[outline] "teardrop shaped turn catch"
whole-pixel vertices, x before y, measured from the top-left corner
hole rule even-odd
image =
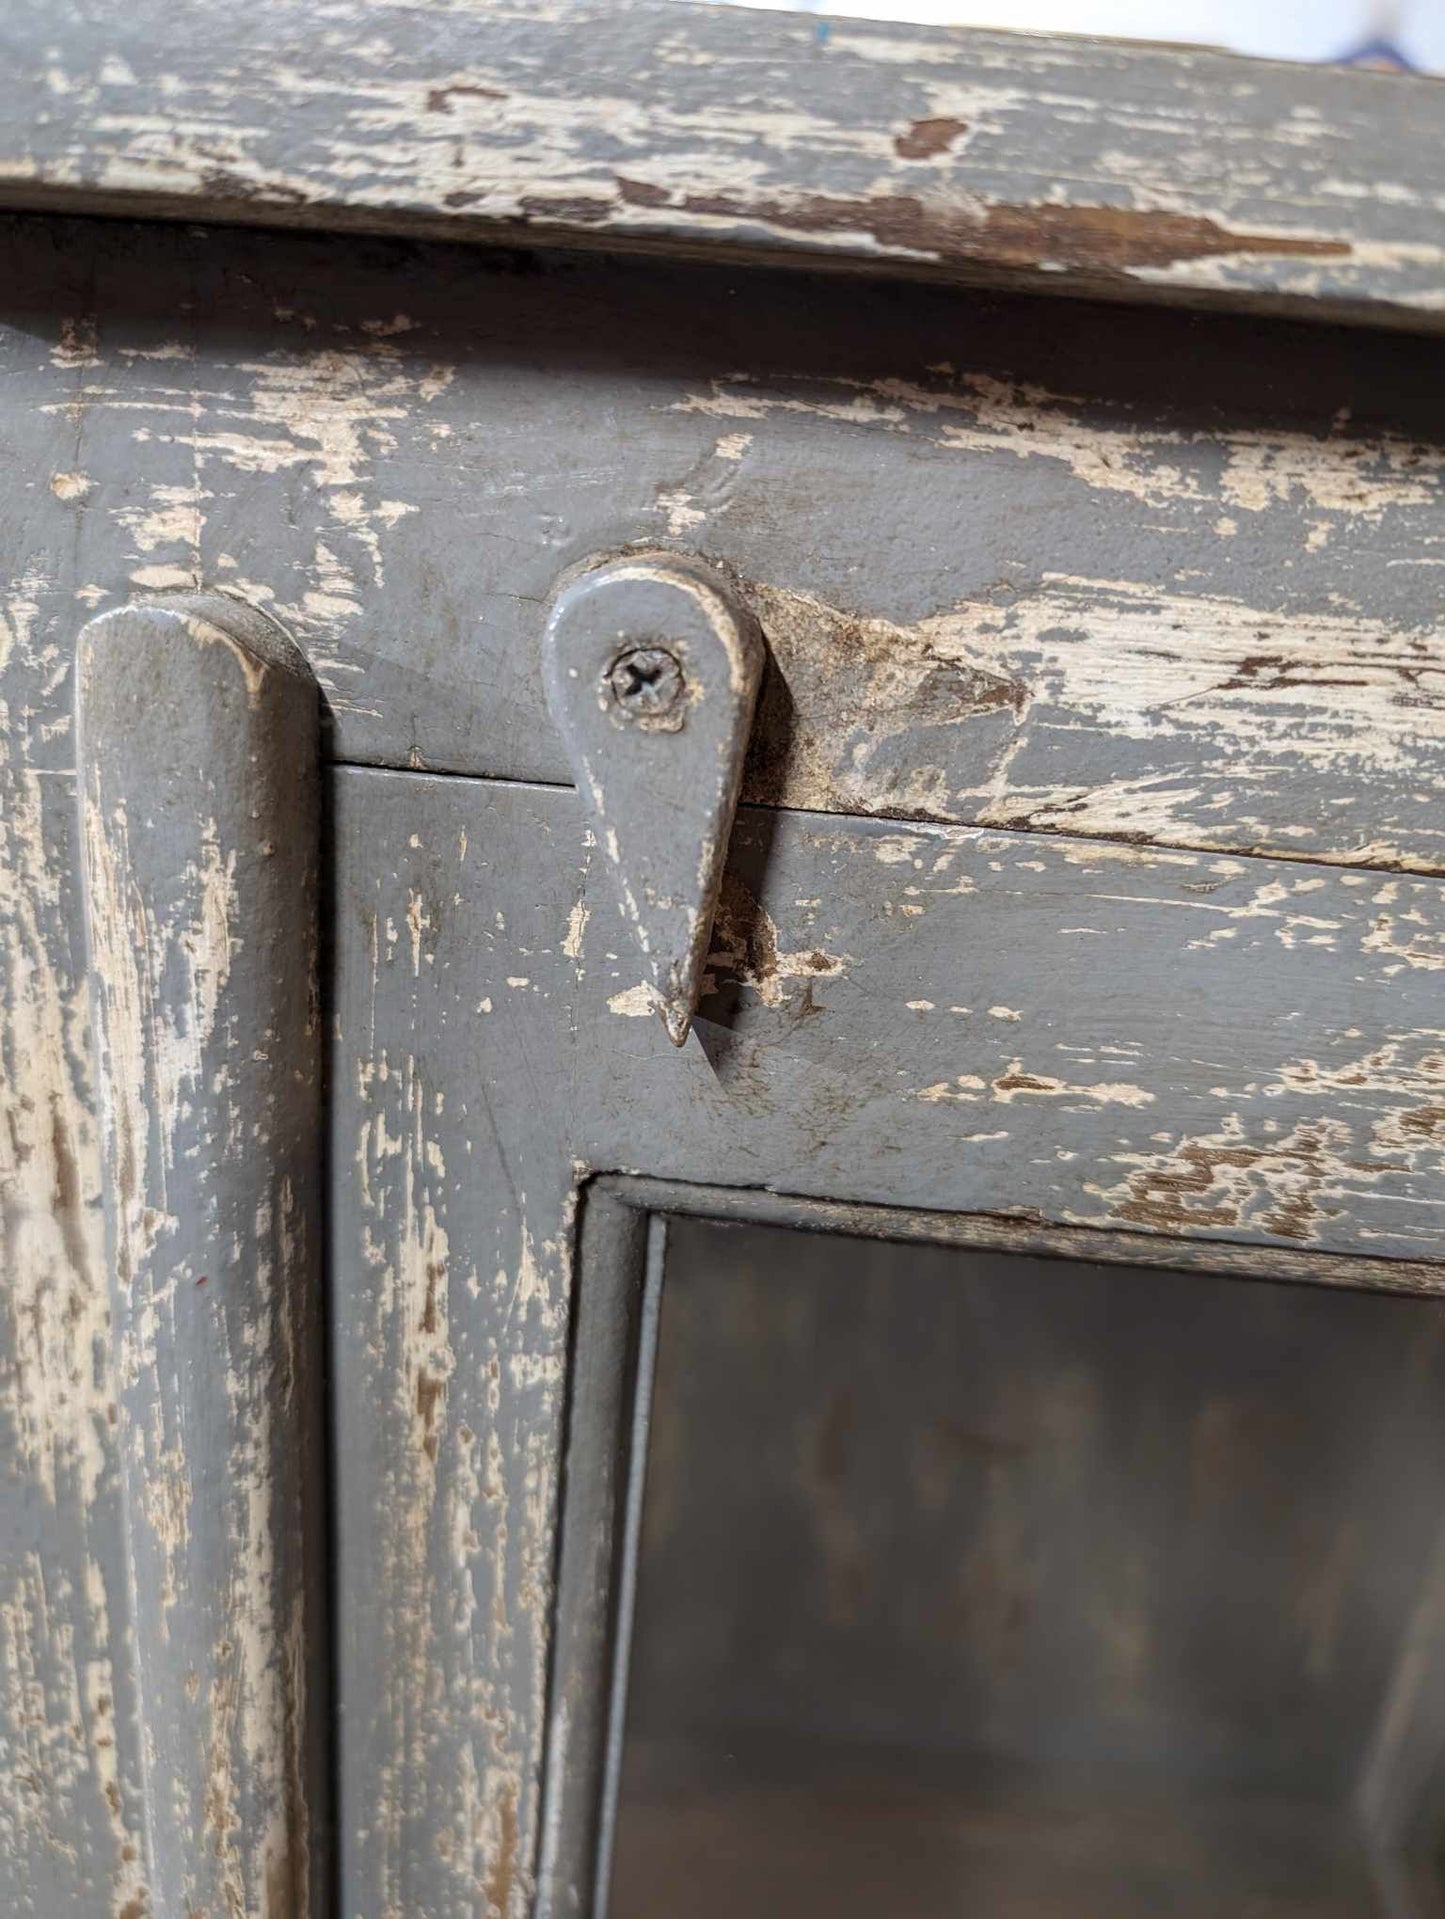
[[[668,553],[640,554],[598,565],[574,576],[554,600],[543,645],[547,698],[618,889],[623,913],[646,961],[650,985],[669,1036],[679,1047],[686,1040],[698,996],[765,654],[757,623],[722,578],[703,563]]]

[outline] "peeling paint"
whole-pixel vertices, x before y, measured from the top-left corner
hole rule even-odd
[[[84,985],[72,945],[73,905],[64,871],[72,791],[14,763],[0,703],[0,1266],[6,1274],[6,1361],[0,1369],[0,1416],[14,1473],[46,1511],[47,1556],[17,1555],[0,1587],[0,1720],[4,1725],[0,1826],[8,1855],[18,1863],[34,1851],[78,1874],[78,1892],[118,1919],[141,1910],[147,1874],[116,1714],[115,1661],[121,1644],[97,1557],[107,1544],[108,1486],[114,1475],[113,1382],[99,1210],[99,1143],[89,1108]],[[24,628],[9,635],[12,667],[31,645]],[[88,1831],[101,1836],[101,1856],[80,1853]]]
[[[1302,621],[1213,595],[1173,593],[1125,582],[1051,575],[1040,590],[999,606],[988,600],[958,606],[909,626],[857,615],[783,588],[758,585],[751,595],[788,694],[789,721],[769,726],[768,694],[749,770],[749,792],[777,803],[819,810],[891,813],[1197,846],[1248,847],[1363,863],[1445,865],[1445,847],[1411,795],[1444,689],[1433,627],[1404,631],[1344,612]],[[1367,785],[1367,833],[1341,828],[1338,805],[1307,827],[1292,796],[1303,779],[1349,796]],[[1092,748],[1105,742],[1136,769],[1100,779]],[[1379,826],[1388,806],[1404,830],[1394,839]],[[1073,752],[1080,770],[1072,782],[1059,778]]]
[[[703,994],[715,993],[723,982],[733,983],[756,995],[761,1004],[780,1008],[794,997],[792,982],[803,981],[807,995],[815,982],[843,978],[851,962],[847,955],[828,952],[819,947],[788,950],[781,946],[776,922],[738,876],[731,872],[725,874],[713,927]]]
[[[1268,1144],[1249,1141],[1239,1120],[1227,1118],[1218,1131],[1181,1141],[1168,1152],[1152,1155],[1119,1155],[1121,1162],[1135,1166],[1120,1187],[1108,1188],[1090,1183],[1088,1190],[1109,1201],[1111,1217],[1161,1232],[1256,1230],[1307,1243],[1340,1207],[1331,1204],[1338,1181],[1349,1176],[1348,1164],[1339,1156],[1351,1139],[1350,1127],[1329,1118],[1302,1121]]]
[[[946,450],[1060,464],[1091,490],[1123,494],[1154,508],[1184,505],[1259,514],[1279,503],[1296,501],[1340,517],[1378,525],[1394,507],[1431,505],[1441,496],[1442,457],[1438,447],[1393,434],[1366,438],[1352,429],[1348,410],[1339,413],[1328,433],[1221,426],[1205,433],[1103,416],[1098,402],[981,372],[951,370],[936,386],[901,377],[771,380],[765,385],[751,373],[715,379],[707,389],[671,403],[672,410],[725,420],[761,421],[791,415],[917,438]]]
[[[1379,110],[1376,75],[1255,70],[1194,48],[1130,48],[1127,60],[1083,42],[868,23],[832,23],[826,56],[788,20],[760,23],[741,52],[726,25],[679,13],[651,16],[629,35],[543,0],[532,0],[500,35],[457,12],[442,60],[402,8],[367,14],[324,75],[299,62],[284,24],[256,44],[219,16],[195,26],[206,74],[225,71],[226,88],[183,75],[148,11],[122,24],[102,55],[39,35],[18,42],[14,85],[48,104],[10,164],[18,186],[67,194],[76,207],[188,206],[194,217],[327,224],[338,209],[385,230],[505,239],[529,232],[574,243],[707,248],[725,258],[900,265],[949,277],[983,274],[1137,297],[1213,293],[1241,306],[1315,305],[1427,320],[1441,302],[1442,253],[1429,217],[1443,197],[1411,147],[1432,127],[1426,82],[1391,81],[1410,101],[1398,115]]]
[[[299,656],[270,625],[228,602],[209,600],[102,615],[87,626],[79,647],[83,857],[111,1264],[120,1457],[153,1899],[275,1919],[309,1909],[313,1854],[311,1796],[322,1783],[314,1761],[314,1592],[307,1593],[306,1486],[315,1469],[310,1330],[317,1303],[314,1269],[315,1022],[313,1018],[316,694]],[[192,730],[189,748],[167,760],[182,721]],[[175,692],[174,711],[151,700],[155,683]],[[268,778],[268,753],[285,764],[284,786]]]

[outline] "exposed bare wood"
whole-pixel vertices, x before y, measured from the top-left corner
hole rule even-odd
[[[1445,869],[1445,728],[1439,631],[1445,409],[1431,342],[1076,305],[1062,330],[1054,304],[860,286],[820,336],[816,287],[794,276],[729,277],[664,267],[558,260],[520,276],[499,256],[308,238],[125,229],[96,222],[0,227],[0,267],[17,294],[0,352],[13,403],[5,425],[18,478],[0,522],[27,562],[9,590],[11,617],[56,670],[28,677],[20,710],[36,765],[73,764],[65,667],[76,608],[104,608],[137,591],[219,584],[280,616],[308,656],[329,699],[331,751],[345,760],[568,782],[574,777],[542,692],[545,607],[570,566],[658,545],[713,561],[752,603],[771,653],[744,790],[750,798],[802,808],[941,819],[1424,870]]]
[[[854,1201],[994,1215],[959,1229],[960,1240],[1106,1258],[1208,1265],[1314,1282],[1439,1290],[1445,1087],[1437,976],[1445,962],[1445,889],[1440,881],[1062,839],[745,810],[738,818],[710,964],[711,981],[686,1048],[668,1045],[575,793],[348,768],[337,772],[338,894],[345,925],[337,989],[334,1314],[342,1522],[353,1625],[341,1652],[357,1830],[346,1870],[382,1919],[406,1919],[428,1897],[445,1913],[489,1909],[521,1919],[532,1898],[578,1181],[595,1169],[817,1198],[820,1223],[855,1228]]]
[[[1445,307],[1445,253],[1436,230],[1445,194],[1445,101],[1430,80],[1249,61],[1195,50],[707,9],[655,0],[521,0],[420,10],[399,0],[340,0],[320,15],[304,0],[239,11],[222,0],[56,0],[44,9],[11,8],[0,67],[0,204],[507,240],[530,238],[987,279],[1124,297],[1295,310],[1435,328]]]

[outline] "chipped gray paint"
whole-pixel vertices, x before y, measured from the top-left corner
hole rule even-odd
[[[162,1502],[152,1616],[136,1616],[122,1555],[116,1385],[99,1220],[101,1165],[81,956],[70,663],[78,624],[144,590],[220,585],[284,619],[325,688],[332,758],[551,782],[570,777],[538,675],[544,607],[562,572],[587,556],[669,546],[724,568],[758,616],[772,654],[747,789],[772,805],[1049,830],[1008,832],[755,811],[739,827],[699,1034],[676,1056],[658,1031],[572,795],[342,770],[334,1133],[336,1408],[344,1899],[369,1919],[525,1913],[534,1867],[573,1207],[580,1172],[613,1167],[857,1199],[1028,1212],[1071,1231],[1265,1240],[1269,1272],[1341,1279],[1319,1249],[1363,1251],[1422,1291],[1438,1287],[1440,1161],[1438,592],[1443,404],[1428,341],[851,282],[845,302],[800,276],[55,219],[0,222],[6,581],[0,622],[0,1216],[6,1270],[0,1600],[0,1904],[24,1914],[164,1911],[146,1865],[134,1653],[167,1617]],[[1354,76],[1338,97],[1402,102],[1380,125],[1401,136],[1435,93]],[[861,34],[888,73],[936,37]],[[84,113],[144,78],[77,80]],[[322,142],[340,125],[324,78],[310,98]],[[435,121],[491,108],[447,86]],[[1168,55],[1169,73],[1213,71],[1208,56]],[[1055,833],[1155,840],[1147,853]]]
[[[1009,834],[744,809],[738,819],[716,924],[707,990],[686,1047],[674,1053],[644,1001],[626,1004],[640,965],[618,930],[609,877],[575,793],[345,768],[336,775],[337,883],[343,921],[336,989],[333,1322],[341,1544],[344,1902],[384,1918],[526,1913],[539,1840],[539,1774],[576,1191],[587,1172],[625,1170],[701,1183],[1075,1225],[1074,1249],[1100,1228],[1266,1247],[1275,1273],[1345,1279],[1322,1252],[1395,1263],[1402,1286],[1434,1287],[1445,1246],[1445,1045],[1437,1009],[1445,946],[1445,884],[1438,880]]]
[[[147,1909],[137,1728],[127,1635],[131,1608],[124,1578],[108,1304],[101,1229],[99,1144],[91,1106],[84,944],[79,921],[79,848],[73,779],[37,766],[37,731],[23,722],[41,706],[56,670],[20,581],[13,585],[0,636],[0,1271],[4,1276],[0,1337],[0,1661],[0,1906],[27,1919],[73,1914],[140,1919]]]
[[[1445,305],[1445,258],[1436,227],[1445,196],[1445,107],[1430,80],[1249,61],[1207,52],[769,14],[761,18],[655,0],[513,0],[505,9],[339,0],[320,23],[306,0],[280,0],[247,16],[216,0],[186,7],[59,0],[42,11],[16,10],[6,26],[0,112],[0,204],[514,240],[520,237],[1004,280],[1046,290],[1319,312],[1437,328]]]
[[[1429,342],[1101,309],[1006,301],[914,288],[907,299],[860,285],[820,333],[816,291],[801,279],[543,260],[527,273],[490,255],[382,244],[119,227],[0,227],[0,262],[13,293],[0,358],[14,403],[3,427],[18,483],[0,521],[24,559],[9,609],[51,668],[25,700],[28,749],[39,766],[71,765],[66,674],[75,617],[142,591],[216,581],[278,615],[297,638],[328,695],[331,751],[340,759],[559,781],[573,776],[544,699],[540,668],[545,606],[567,568],[600,555],[669,545],[729,572],[757,615],[772,655],[744,788],[748,797],[797,807],[931,818],[1434,870],[1445,867],[1436,791],[1445,774],[1438,635],[1444,412]]]
[[[99,1083],[128,1588],[133,1596],[150,1896],[156,1913],[295,1919],[326,1910],[325,1644],[321,1611],[319,1286],[320,1038],[316,998],[319,718],[315,683],[286,636],[248,608],[214,595],[184,596],[96,616],[82,633],[77,674],[83,858]]]

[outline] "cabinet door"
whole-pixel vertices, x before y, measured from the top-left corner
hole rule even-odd
[[[1322,1660],[1307,1777],[1272,1786],[1302,1796],[1294,1841],[1265,1821],[1250,1839],[1255,1865],[1213,1895],[1297,1892],[1329,1880],[1340,1805],[1369,1770],[1372,1739],[1404,1748],[1375,1762],[1388,1815],[1414,1818],[1434,1756],[1430,1471],[1436,1440],[1374,1428],[1398,1393],[1426,1405],[1437,1322],[1436,1125],[1425,1088],[1439,1071],[1431,964],[1411,964],[1381,922],[1410,926],[1418,957],[1445,909],[1440,881],[1038,836],[745,809],[734,832],[710,980],[689,1043],[680,1052],[637,990],[638,960],[575,794],[505,783],[353,770],[336,782],[339,929],[333,1058],[333,1375],[346,1803],[371,1810],[343,1854],[359,1883],[435,1884],[435,1834],[466,1830],[488,1872],[541,1846],[542,1911],[591,1910],[620,1731],[619,1608],[625,1622],[640,1494],[626,1470],[647,1397],[635,1394],[649,1219],[680,1211],[975,1248],[1021,1340],[1031,1311],[1043,1353],[960,1372],[958,1420],[969,1431],[979,1394],[1047,1394],[1028,1368],[1076,1370],[1037,1416],[1068,1418],[1072,1392],[1135,1427],[1113,1459],[1090,1455],[1086,1407],[1069,1501],[1024,1482],[1028,1552],[1064,1577],[1070,1540],[1099,1547],[1088,1571],[1140,1580],[1115,1632],[1155,1632],[1157,1694],[1139,1676],[1136,1707],[1183,1777],[1213,1763],[1220,1788],[1261,1791],[1282,1764],[1265,1727],[1304,1664]],[[829,1319],[805,1257],[772,1244],[764,1293],[785,1322],[792,1293],[794,1369],[777,1392],[824,1394]],[[1120,1868],[1174,1886],[1192,1853],[1225,1856],[1228,1808],[1146,1806],[1134,1858]],[[1051,1348],[1047,1288],[1028,1257],[1078,1262],[1097,1299],[1076,1330],[1079,1342]],[[1350,1717],[1331,1689],[1332,1630],[1373,1617]],[[1068,1573],[1085,1638],[1127,1594]],[[1036,1716],[1026,1719],[1041,1742],[1081,1741],[1080,1766],[1093,1725],[1053,1720],[1036,1670]],[[1141,1729],[1126,1747],[1160,1793],[1171,1779]],[[886,1422],[915,1389],[895,1368],[871,1411]],[[1334,1305],[1297,1284],[1418,1294]],[[1218,1705],[1171,1719],[1172,1687],[1188,1679]],[[1417,1541],[1408,1555],[1370,1547],[1372,1526],[1400,1527]],[[1273,1541],[1255,1586],[1230,1584],[1239,1559]],[[1132,1561],[1116,1560],[1120,1498],[1136,1511]],[[551,1569],[561,1513],[562,1611],[554,1637]],[[1360,1440],[1342,1481],[1330,1462],[1344,1432]],[[1047,1596],[1059,1635],[1072,1617],[1069,1591]],[[1114,1881],[1097,1881],[1098,1911],[1125,1909]],[[725,1390],[703,1354],[691,1391]],[[1190,1596],[1156,1589],[1186,1561]],[[1402,1342],[1376,1374],[1371,1341]],[[1369,1864],[1362,1840],[1348,1867],[1356,1886]],[[837,1251],[839,1313],[852,1254]]]

